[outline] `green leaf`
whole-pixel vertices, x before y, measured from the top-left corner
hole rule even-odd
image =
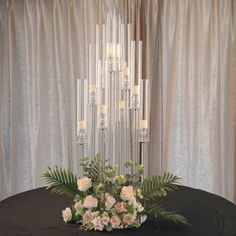
[[[176,184],[178,184],[180,179],[176,176],[170,173],[166,173],[162,176],[154,176],[144,179],[142,185],[142,193],[145,199],[151,200],[149,199],[154,199],[157,197],[161,197],[166,196],[167,193],[165,192],[177,190],[177,188]]]
[[[69,196],[75,197],[78,191],[77,188],[77,178],[71,171],[60,168],[56,166],[54,167],[48,167],[48,169],[44,174],[43,172],[42,179],[43,181],[47,186],[46,190],[47,189],[51,189],[51,192],[57,194],[65,194]]]
[[[147,207],[146,208],[144,212],[144,214],[149,215],[147,216],[152,216],[156,218],[168,221],[175,223],[188,224],[188,223],[187,219],[183,216],[174,212],[170,212],[165,210],[165,209],[160,206],[156,204],[154,204]]]

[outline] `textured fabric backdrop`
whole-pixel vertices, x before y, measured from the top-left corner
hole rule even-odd
[[[136,38],[144,41],[145,56],[143,77],[152,80],[151,135],[149,169],[151,174],[158,174],[167,170],[183,177],[183,184],[204,189],[221,195],[232,201],[236,199],[236,148],[236,4],[236,0],[119,0],[115,1],[109,0],[23,0],[19,1],[9,0],[0,0],[0,173],[0,199],[19,192],[40,186],[40,175],[48,165],[57,165],[77,171],[80,153],[76,152],[76,77],[86,77],[86,58],[88,54],[87,45],[94,37],[95,24],[105,20],[106,10],[114,6],[119,8],[123,21],[134,23]]]

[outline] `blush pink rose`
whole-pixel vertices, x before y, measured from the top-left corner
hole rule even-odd
[[[126,203],[124,202],[119,202],[115,204],[115,208],[114,206],[116,212],[119,213],[126,212]]]
[[[91,212],[89,211],[88,211],[84,213],[83,216],[83,224],[86,224],[90,222],[93,218],[93,216]]]
[[[88,195],[84,200],[84,207],[87,208],[93,208],[97,207],[98,203],[98,200],[94,197],[92,195]]]
[[[119,227],[119,226],[121,222],[120,218],[116,215],[114,215],[113,217],[112,215],[111,221],[112,227],[115,228]]]
[[[129,213],[128,214],[124,214],[123,217],[123,223],[129,225],[131,225],[135,220],[135,216]]]
[[[102,220],[100,216],[97,217],[92,220],[92,222],[94,225],[94,230],[97,230],[102,231],[104,227],[103,222],[102,224]]]
[[[105,206],[107,210],[110,210],[115,203],[116,203],[116,199],[112,196],[108,194],[106,196]]]

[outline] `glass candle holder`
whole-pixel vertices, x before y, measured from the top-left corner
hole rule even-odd
[[[77,143],[81,145],[87,144],[86,143],[86,134],[85,129],[79,129],[79,131],[77,135]]]
[[[138,141],[142,143],[145,143],[150,142],[149,135],[149,129],[147,128],[140,128],[139,131],[138,137],[139,135]]]
[[[101,113],[100,111],[99,116],[98,125],[99,129],[104,130],[105,130],[106,126],[106,124],[105,113]]]

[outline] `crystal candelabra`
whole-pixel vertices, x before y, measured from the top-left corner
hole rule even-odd
[[[114,8],[112,11],[108,12],[105,24],[96,25],[95,42],[89,43],[88,64],[88,78],[84,79],[77,79],[77,142],[82,150],[83,154],[91,158],[100,153],[102,158],[107,159],[113,164],[119,164],[119,168],[120,173],[124,173],[124,162],[131,160],[144,165],[144,175],[148,175],[148,153],[150,110],[150,85],[149,80],[142,78],[142,41],[134,41],[133,33],[131,24],[123,24],[119,15]],[[85,148],[86,144],[88,148]]]

